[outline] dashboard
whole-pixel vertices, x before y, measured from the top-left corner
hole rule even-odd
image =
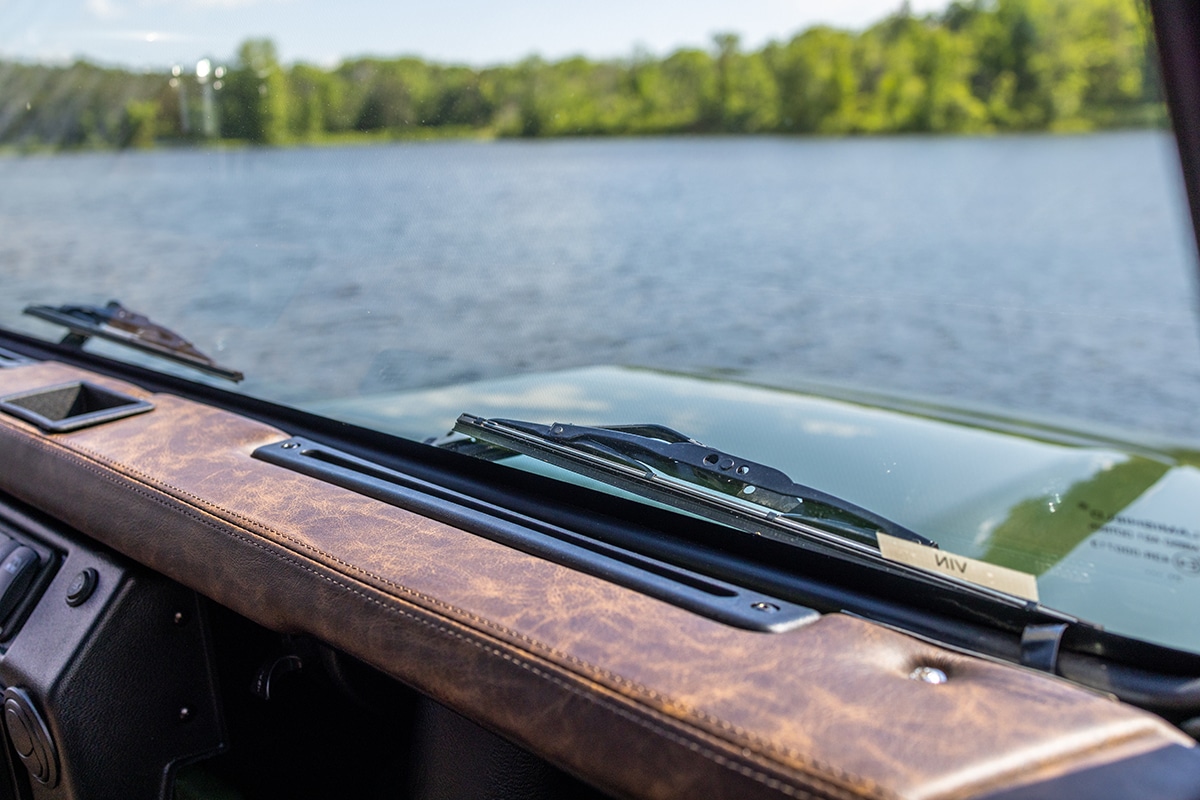
[[[788,625],[756,627],[697,608],[654,586],[689,581],[689,570],[630,555],[624,572],[455,524],[424,506],[322,479],[255,456],[264,447],[283,447],[300,433],[207,401],[147,388],[93,369],[18,355],[0,368],[0,598],[0,681],[4,686],[7,781],[0,781],[0,798],[369,797],[622,797],[1025,798],[1083,792],[1097,796],[1191,797],[1200,785],[1200,762],[1192,739],[1160,717],[1053,675],[968,653],[816,601]],[[86,424],[63,431],[2,407],[14,399],[52,422],[99,414]],[[133,404],[138,412],[114,416],[111,409]],[[639,584],[628,570],[656,576]]]

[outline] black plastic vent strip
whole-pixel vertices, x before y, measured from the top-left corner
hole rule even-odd
[[[425,516],[541,558],[618,584],[724,623],[746,629],[767,632],[783,632],[815,620],[820,615],[815,610],[696,573],[482,501],[328,447],[294,438],[258,448],[253,457]]]

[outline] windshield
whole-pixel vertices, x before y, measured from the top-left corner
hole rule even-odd
[[[1200,598],[1200,431],[1194,247],[1145,10],[1136,0],[807,4],[702,4],[681,15],[670,3],[503,7],[473,2],[427,7],[361,2],[325,8],[309,2],[87,2],[38,6],[0,2],[0,327],[57,342],[67,330],[22,312],[28,305],[122,305],[177,333],[214,361],[246,377],[235,390],[420,441],[447,435],[461,414],[586,425],[657,424],[762,465],[935,541],[947,552],[1034,575],[1041,602],[1127,635],[1200,652],[1200,625],[1179,613]],[[93,337],[87,350],[232,389],[222,378]],[[502,462],[581,481],[526,457]]]

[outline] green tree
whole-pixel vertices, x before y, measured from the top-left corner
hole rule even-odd
[[[288,96],[290,101],[287,107],[289,136],[299,139],[317,138],[333,128],[330,117],[340,104],[339,90],[342,88],[336,74],[307,64],[296,64],[287,74]]]
[[[925,26],[910,14],[905,11],[869,29],[859,38],[858,49],[860,84],[859,112],[855,119],[857,129],[870,133],[885,132],[912,132],[928,130],[926,108],[927,80],[919,65],[926,34]]]
[[[720,100],[716,70],[714,61],[708,53],[699,50],[683,49],[671,54],[662,62],[660,91],[666,98],[663,108],[664,116],[671,122],[669,129],[673,131],[700,131],[716,129],[720,119]]]
[[[153,146],[158,132],[158,125],[160,106],[156,100],[146,100],[140,101],[134,100],[128,102],[125,107],[125,118],[119,142],[121,147],[147,148]]]
[[[944,133],[966,133],[986,130],[991,128],[987,105],[972,93],[972,78],[977,70],[973,42],[966,36],[956,33],[945,27],[929,27],[921,40],[917,65],[925,83],[925,94],[923,103],[916,117],[918,128],[926,131]]]
[[[744,54],[739,51],[740,38],[731,32],[714,35],[716,79],[716,91],[715,104],[710,107],[705,115],[716,129],[733,132],[757,132],[773,129],[778,121],[778,88],[762,54]]]
[[[464,67],[450,67],[438,71],[435,76],[436,87],[430,102],[427,123],[433,125],[466,126],[478,128],[484,127],[490,122],[494,109],[484,96],[479,75],[474,70]]]
[[[433,68],[416,58],[404,58],[390,61],[374,60],[363,62],[359,70],[359,80],[366,80],[366,91],[353,126],[360,131],[400,130],[424,124],[435,115],[434,85],[431,75]]]
[[[261,144],[279,144],[288,140],[288,84],[286,75],[279,62],[274,44],[268,39],[250,39],[240,46],[236,65],[226,75],[224,88],[219,96],[223,136]]]
[[[853,130],[856,125],[856,103],[859,81],[855,68],[855,41],[852,34],[822,26],[808,30],[792,39],[788,44],[773,51],[771,61],[776,77],[779,95],[779,126],[789,132],[836,134]]]
[[[802,134],[1079,130],[1165,123],[1147,19],[1141,0],[955,0],[941,14],[914,15],[908,6],[860,33],[819,26],[747,53],[734,33],[717,35],[710,50],[681,49],[661,59],[639,51],[627,60],[597,62],[579,56],[549,63],[537,58],[481,70],[430,63],[414,58],[352,60],[330,70],[304,64],[283,68],[271,41],[255,38],[242,44],[217,96],[223,136],[266,145],[350,131],[404,133],[419,129],[480,130],[503,136],[535,136],[778,131]],[[101,68],[85,62],[55,66],[0,63],[0,143],[65,147],[144,146],[161,139],[195,137],[201,93],[196,77]]]

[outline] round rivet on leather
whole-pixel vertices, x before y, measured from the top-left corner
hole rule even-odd
[[[915,669],[910,673],[909,678],[915,680],[934,685],[940,685],[948,682],[948,678],[945,672],[936,668],[927,666],[923,666]]]

